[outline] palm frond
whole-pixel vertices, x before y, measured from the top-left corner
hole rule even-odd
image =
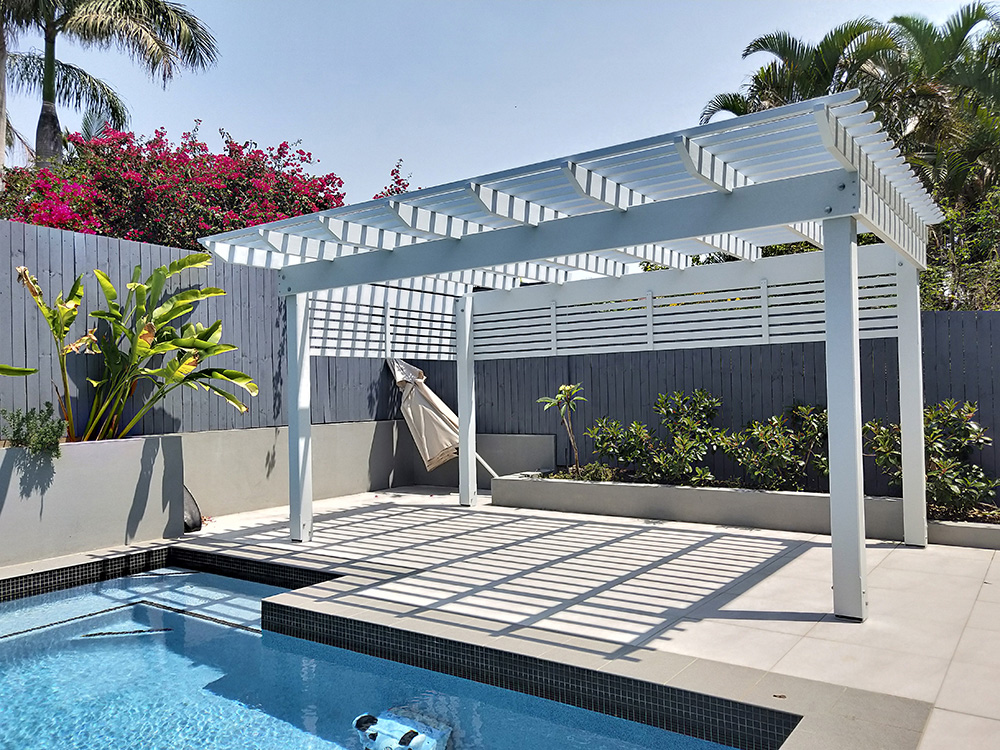
[[[96,109],[104,111],[110,124],[118,130],[127,127],[129,120],[128,109],[115,90],[107,83],[89,74],[77,66],[57,60],[55,69],[56,103],[78,109]],[[12,90],[19,93],[33,93],[41,91],[43,78],[44,60],[42,55],[35,53],[9,53],[7,64],[8,82]]]
[[[738,92],[718,94],[707,103],[700,116],[700,124],[706,124],[717,114],[723,112],[738,116],[757,111],[761,109],[745,95]]]
[[[767,52],[778,58],[789,67],[806,67],[810,65],[816,49],[785,31],[775,31],[752,40],[744,50],[742,54],[743,59],[758,52]]]
[[[214,37],[205,25],[182,5],[166,0],[80,0],[66,17],[61,30],[85,46],[114,47],[127,54],[144,66],[152,75],[160,77],[165,85],[182,67],[201,69],[209,67],[217,60],[218,50]]]

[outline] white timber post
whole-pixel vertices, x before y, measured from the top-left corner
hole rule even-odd
[[[287,383],[286,387],[288,418],[290,536],[293,542],[311,541],[313,516],[311,428],[310,402],[311,398],[310,365],[308,334],[308,294],[302,293],[286,296]]]
[[[923,402],[921,323],[918,281],[918,270],[908,262],[898,261],[897,280],[898,352],[903,510],[903,540],[906,545],[923,547],[927,545],[926,484]]]
[[[475,506],[477,502],[477,481],[475,393],[473,333],[473,294],[459,298],[456,304],[456,349],[457,371],[457,393],[459,425],[459,494],[460,504],[464,506]]]
[[[860,374],[857,230],[855,217],[843,217],[823,221],[824,240],[827,396],[828,400],[831,537],[833,568],[834,614],[839,617],[861,621],[867,617],[865,528],[863,485]]]

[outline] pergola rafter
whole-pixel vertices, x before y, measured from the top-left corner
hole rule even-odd
[[[456,360],[458,370],[460,501],[471,506],[476,498],[474,360],[479,359],[822,340],[826,341],[835,613],[858,620],[865,617],[864,515],[861,488],[859,337],[898,338],[902,440],[904,537],[907,544],[926,545],[919,309],[917,270],[924,267],[927,227],[944,218],[856,92],[846,92],[633,142],[206,238],[201,242],[227,261],[279,270],[279,291],[288,301],[289,372],[288,376],[291,534],[294,541],[311,537],[311,466],[308,358],[315,355],[381,356],[391,351],[409,356]],[[823,249],[823,253],[763,259],[762,246],[804,241]],[[719,252],[739,262],[691,268],[693,257]],[[886,245],[857,250],[857,232],[874,232]],[[671,269],[639,275],[643,261]]]

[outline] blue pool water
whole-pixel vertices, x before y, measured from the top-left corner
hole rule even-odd
[[[707,750],[722,746],[534,697],[272,633],[260,633],[204,619],[210,617],[247,627],[256,627],[260,599],[281,589],[203,574],[164,571],[0,605],[0,750],[124,750],[130,748],[212,750],[251,748],[255,750],[357,750],[361,747],[351,723],[357,715],[404,707],[453,727],[454,750],[651,750]],[[199,612],[199,618],[176,610]]]

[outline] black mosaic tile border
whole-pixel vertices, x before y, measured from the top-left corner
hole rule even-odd
[[[243,558],[181,547],[165,546],[157,548],[125,553],[102,559],[45,571],[40,571],[0,580],[0,602],[7,601],[148,572],[165,567],[173,566],[292,589],[308,586],[339,577],[335,574],[287,565],[250,560]]]
[[[309,586],[340,577],[339,575],[327,572],[277,563],[254,560],[234,555],[228,555],[181,546],[169,547],[166,559],[167,565],[216,574],[248,581],[293,589]]]
[[[51,570],[35,572],[0,580],[0,601],[7,601],[114,579],[165,567],[168,563],[168,547],[157,548],[125,553],[116,556]]]
[[[553,700],[745,750],[777,750],[802,718],[798,715],[611,674],[375,624],[283,605],[264,600],[262,604],[262,630],[314,641]]]

